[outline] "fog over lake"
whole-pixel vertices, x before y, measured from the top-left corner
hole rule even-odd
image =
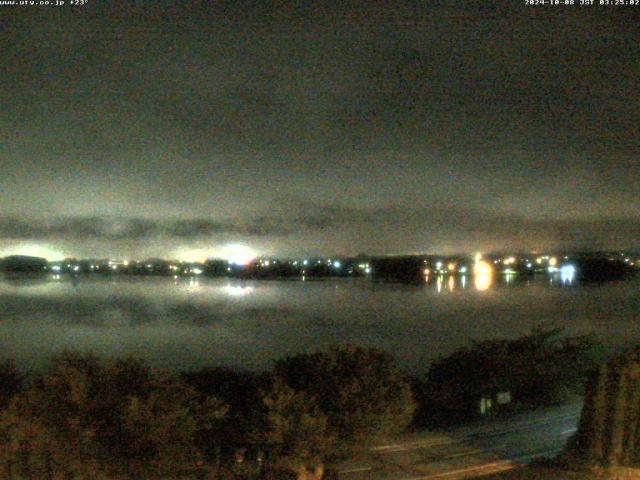
[[[106,356],[136,355],[154,367],[176,370],[190,369],[221,364],[252,369],[268,368],[273,360],[286,354],[313,350],[335,344],[352,343],[378,347],[393,354],[402,368],[413,371],[423,371],[433,358],[478,339],[520,336],[539,324],[565,326],[569,333],[593,333],[608,346],[618,346],[640,340],[640,279],[594,285],[565,285],[542,276],[527,282],[501,279],[484,291],[476,290],[472,278],[453,278],[421,286],[376,283],[365,278],[316,281],[243,281],[227,279],[192,278],[108,277],[91,276],[86,278],[0,279],[0,349],[2,358],[14,358],[20,368],[28,370],[42,368],[49,356],[64,349],[87,351]]]

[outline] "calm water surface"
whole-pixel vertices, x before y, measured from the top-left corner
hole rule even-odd
[[[347,279],[320,281],[239,281],[226,279],[121,278],[90,277],[73,282],[69,279],[12,280],[0,278],[0,356],[14,358],[23,369],[40,369],[50,355],[64,349],[88,351],[107,356],[137,355],[151,365],[174,370],[224,364],[255,369],[268,368],[273,360],[285,354],[311,350],[348,342],[379,347],[392,353],[403,368],[422,371],[434,357],[476,340],[502,336],[512,337],[525,333],[538,324],[565,326],[570,333],[593,333],[610,347],[640,340],[640,279],[589,286],[550,284],[548,278],[537,278],[529,282],[497,282],[485,291],[477,291],[472,279],[437,282],[423,286],[374,283],[367,279]]]

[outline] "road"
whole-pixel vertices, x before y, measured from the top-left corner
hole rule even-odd
[[[537,458],[554,456],[564,447],[569,437],[575,432],[582,404],[575,404],[546,410],[517,415],[507,418],[483,422],[446,431],[419,433],[404,437],[388,444],[375,447],[360,459],[342,463],[337,466],[340,480],[434,480],[438,479],[453,480],[510,469],[529,462]]]

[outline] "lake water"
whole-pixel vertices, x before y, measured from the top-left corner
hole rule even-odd
[[[136,355],[152,366],[173,370],[188,369],[222,364],[257,369],[268,368],[273,360],[286,354],[307,351],[348,342],[381,348],[394,355],[401,367],[414,371],[424,371],[431,359],[473,341],[501,336],[515,337],[540,324],[564,326],[569,333],[593,333],[610,347],[640,341],[640,279],[586,286],[562,284],[542,277],[525,282],[499,280],[489,287],[474,284],[473,278],[445,280],[422,286],[375,283],[366,278],[317,281],[246,281],[200,278],[101,277],[92,276],[74,281],[66,277],[35,280],[0,280],[0,356],[14,359],[22,369],[40,369],[49,356],[63,349],[88,351],[107,356]]]

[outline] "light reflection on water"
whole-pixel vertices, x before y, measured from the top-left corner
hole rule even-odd
[[[138,355],[154,366],[175,369],[195,368],[217,364],[225,364],[250,368],[267,368],[273,359],[289,353],[312,350],[333,344],[350,342],[380,347],[394,354],[403,367],[421,370],[437,355],[444,354],[471,341],[498,336],[517,336],[542,323],[564,326],[572,333],[594,333],[611,346],[640,339],[640,281],[615,282],[593,286],[581,286],[559,277],[552,284],[544,277],[526,280],[495,275],[488,287],[474,276],[437,276],[427,285],[418,286],[375,283],[365,279],[352,279],[317,281],[247,281],[201,278],[158,278],[112,277],[21,279],[0,281],[0,348],[4,357],[13,357],[24,368],[38,367],[53,353],[65,348],[91,351],[101,355]]]

